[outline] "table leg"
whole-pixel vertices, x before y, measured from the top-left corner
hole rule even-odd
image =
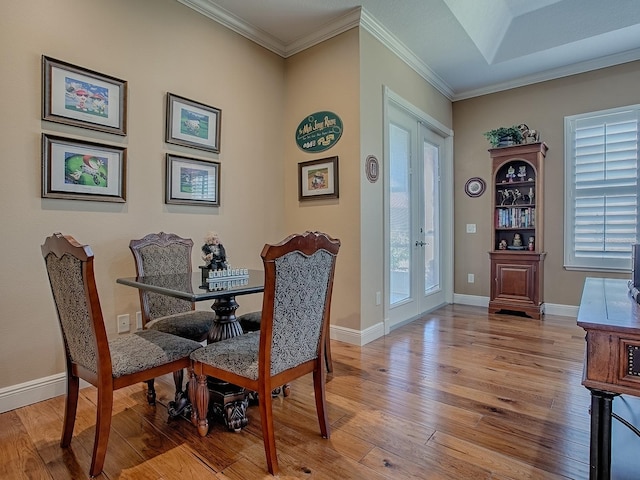
[[[612,421],[612,402],[614,397],[618,395],[614,393],[592,389],[590,389],[591,393],[590,460],[590,472],[589,476],[590,480],[609,480],[611,469],[611,443]]]
[[[235,314],[235,312],[239,306],[233,295],[229,297],[221,298],[215,300],[211,307],[216,314],[214,321],[208,336],[207,343],[212,343],[244,334]]]
[[[247,425],[246,409],[248,405],[248,393],[242,388],[210,377],[208,383],[210,394],[210,412],[216,416],[221,417],[229,430],[238,431]],[[212,343],[234,337],[243,334],[242,328],[236,317],[235,312],[239,306],[234,296],[216,299],[211,308],[217,313],[206,343]]]

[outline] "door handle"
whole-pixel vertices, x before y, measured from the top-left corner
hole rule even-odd
[[[416,241],[415,244],[415,246],[425,246],[426,244],[426,242],[422,241]]]

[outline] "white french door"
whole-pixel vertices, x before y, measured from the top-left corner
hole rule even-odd
[[[444,209],[442,182],[444,170],[443,165],[447,143],[441,133],[429,127],[418,117],[394,102],[387,102],[387,160],[386,231],[387,265],[386,280],[386,331],[407,322],[447,302],[451,287],[448,283],[450,272],[447,259],[451,257],[452,241],[442,223]]]

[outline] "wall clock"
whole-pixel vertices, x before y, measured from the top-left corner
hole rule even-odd
[[[470,197],[477,197],[481,196],[484,192],[486,188],[486,183],[482,178],[478,177],[472,177],[466,182],[465,187],[465,193]]]

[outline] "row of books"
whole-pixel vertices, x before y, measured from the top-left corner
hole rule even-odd
[[[496,228],[535,228],[535,207],[512,207],[510,208],[502,208],[496,209],[496,215],[495,222]]]

